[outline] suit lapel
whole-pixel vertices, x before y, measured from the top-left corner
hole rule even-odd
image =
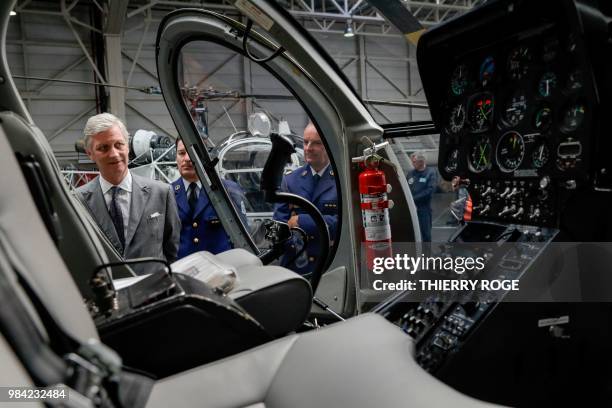
[[[200,191],[198,196],[198,200],[196,204],[196,206],[193,217],[194,219],[198,217],[203,210],[209,205],[210,205],[210,201],[204,189],[200,187]]]
[[[174,188],[176,201],[178,206],[181,213],[185,216],[189,214],[190,210],[184,185],[181,177],[174,184]]]
[[[150,196],[150,188],[144,184],[134,175],[132,175],[132,184],[131,205],[126,240],[125,238],[126,247],[128,247],[144,214],[144,210]]]
[[[309,164],[298,174],[299,178],[297,191],[294,193],[296,194],[309,199],[311,198],[313,191],[313,182],[314,182],[311,170]]]
[[[118,236],[109,214],[99,181],[97,178],[90,183],[90,188],[82,193],[88,207],[97,223],[104,233],[115,247],[121,252],[121,244]]]

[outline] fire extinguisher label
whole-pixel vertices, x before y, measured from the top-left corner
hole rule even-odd
[[[371,209],[366,209],[362,210],[362,218],[365,234],[365,241],[382,241],[391,239],[391,232],[389,220],[389,213],[387,208],[380,208],[382,203],[386,202],[387,200],[386,194],[361,194],[361,203],[371,203]]]

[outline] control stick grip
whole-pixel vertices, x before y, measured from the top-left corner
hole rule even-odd
[[[271,133],[270,138],[272,142],[272,149],[264,166],[261,177],[261,190],[265,192],[266,198],[274,195],[275,192],[279,190],[281,185],[285,166],[290,160],[291,153],[295,153],[295,147],[293,142],[286,136],[275,133]]]

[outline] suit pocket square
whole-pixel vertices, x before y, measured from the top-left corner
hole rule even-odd
[[[154,219],[162,215],[158,212],[156,212],[152,214],[148,217],[151,219]]]

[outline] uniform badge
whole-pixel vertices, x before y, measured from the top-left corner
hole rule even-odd
[[[330,175],[331,176],[333,177],[334,175],[334,171],[332,170],[331,169],[329,173]]]
[[[301,174],[302,178],[303,177],[307,175],[307,170],[304,170]]]
[[[177,184],[175,187],[176,192],[177,191],[180,190],[180,184]]]
[[[408,180],[408,184],[411,185],[414,183],[414,178],[412,177],[411,176]]]

